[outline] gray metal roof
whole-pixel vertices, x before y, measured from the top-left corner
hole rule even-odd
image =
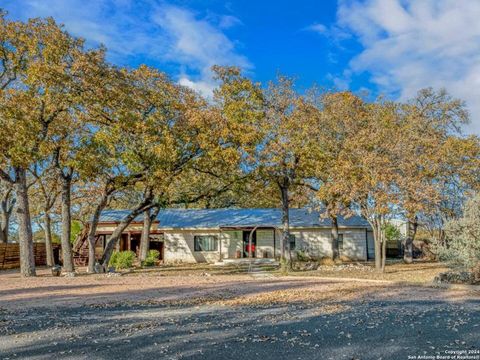
[[[281,209],[270,208],[266,209],[251,208],[249,209],[227,208],[225,209],[165,209],[160,211],[157,219],[159,223],[158,229],[167,228],[184,228],[199,229],[227,227],[251,227],[255,226],[264,227],[281,227]],[[302,228],[317,227],[331,227],[331,220],[321,217],[319,211],[303,208],[299,209],[290,209],[289,213],[290,217],[290,226]],[[338,221],[339,227],[361,227],[370,228],[368,222],[363,218],[359,216],[353,216],[346,218],[339,216]],[[101,215],[100,222],[118,222],[130,212],[127,210],[104,210]],[[143,221],[143,216],[139,215],[134,221]]]

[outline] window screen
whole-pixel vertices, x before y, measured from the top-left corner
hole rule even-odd
[[[208,235],[206,236],[194,236],[194,250],[197,251],[217,251],[218,247],[218,241],[217,236],[214,236]]]

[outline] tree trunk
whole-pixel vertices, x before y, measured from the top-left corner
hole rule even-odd
[[[382,256],[381,246],[382,244],[380,240],[381,239],[374,239],[375,245],[375,267],[377,270],[381,270]],[[375,238],[375,235],[374,236]],[[378,238],[378,235],[377,236]]]
[[[380,231],[382,247],[382,251],[381,270],[383,272],[385,272],[386,258],[386,244],[387,240],[385,236],[385,231],[382,224],[381,230]]]
[[[15,201],[11,199],[12,194],[12,190],[10,187],[3,195],[0,206],[0,243],[8,243],[9,232],[10,220],[14,205]]]
[[[332,259],[336,261],[339,257],[339,245],[338,241],[339,237],[338,222],[337,216],[331,215],[330,217],[332,224],[331,234],[332,240]]]
[[[380,271],[382,267],[382,251],[381,230],[381,224],[380,220],[378,216],[375,216],[375,218],[371,225],[373,229],[374,240],[375,260],[375,266],[376,270]]]
[[[418,224],[418,219],[415,215],[414,217],[408,219],[407,222],[408,226],[407,231],[407,236],[405,241],[404,252],[404,262],[408,264],[412,263],[413,261],[413,243],[416,235]]]
[[[150,231],[152,220],[150,214],[150,209],[144,211],[143,216],[144,217],[143,222],[143,226],[141,238],[139,255],[139,259],[141,262],[145,261],[150,245]]]
[[[0,215],[0,243],[7,243],[8,241],[8,236],[9,218],[4,210],[2,208]]]
[[[154,206],[151,202],[151,197],[148,197],[134,209],[124,218],[122,220],[108,239],[100,262],[105,269],[108,267],[108,264],[114,248],[118,242],[123,232],[136,217],[141,213],[149,209]]]
[[[62,253],[63,267],[66,272],[73,272],[74,270],[71,242],[70,243],[71,233],[71,176],[67,175],[68,176],[61,176],[62,187],[61,202],[61,214],[62,228],[61,241]]]
[[[95,273],[95,266],[96,260],[95,255],[96,231],[100,217],[101,213],[106,206],[108,202],[109,192],[105,191],[102,196],[102,197],[96,207],[93,215],[89,225],[88,238],[88,247],[89,251],[88,262],[88,273]]]
[[[156,218],[159,212],[159,207],[157,207],[152,211],[149,209],[144,212],[144,220],[141,239],[140,246],[139,255],[139,259],[142,263],[146,258],[150,247],[150,240],[151,224]]]
[[[27,183],[26,170],[22,168],[15,168],[15,187],[17,202],[16,212],[17,214],[18,228],[20,252],[20,269],[22,276],[28,277],[31,276],[36,276],[34,255],[33,248],[33,239],[30,213],[29,209],[28,188]]]
[[[51,266],[50,267],[55,265],[54,260],[53,251],[52,240],[51,225],[51,221],[50,214],[46,211],[45,210],[44,221],[45,245],[46,249],[46,258],[47,266]]]
[[[289,208],[288,187],[283,185],[280,189],[281,193],[282,203],[282,235],[280,243],[281,251],[281,259],[284,263],[288,262],[288,263],[292,260],[286,258],[286,247],[289,242],[290,235],[289,228]]]
[[[443,245],[441,246],[446,246],[446,235],[444,230],[443,229],[439,229],[438,234],[439,244]]]

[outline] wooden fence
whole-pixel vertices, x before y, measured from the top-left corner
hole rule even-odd
[[[5,269],[20,268],[20,253],[19,244],[7,243],[9,244],[0,244],[0,269]],[[46,248],[44,243],[34,243],[34,247],[35,265],[39,266],[46,265]],[[59,254],[59,250],[60,246],[58,244],[54,244],[53,246],[55,263],[58,263]]]

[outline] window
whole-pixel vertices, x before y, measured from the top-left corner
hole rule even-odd
[[[194,236],[194,250],[197,251],[217,251],[218,249],[218,241],[217,236],[208,235],[206,236]]]
[[[344,244],[343,234],[338,234],[338,248],[340,251],[343,250]]]
[[[296,242],[296,240],[295,235],[290,234],[289,241],[289,249],[291,250],[295,250]]]

